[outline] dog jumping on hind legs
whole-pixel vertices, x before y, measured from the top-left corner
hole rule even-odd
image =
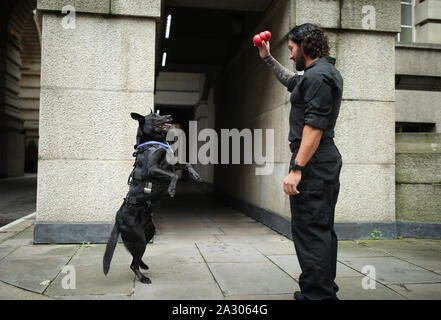
[[[171,125],[172,117],[168,115],[160,115],[152,112],[145,116],[135,113],[131,113],[131,117],[139,122],[134,155],[136,157],[134,168],[128,179],[129,191],[116,215],[115,223],[110,235],[103,258],[103,269],[105,276],[108,273],[112,257],[120,234],[124,245],[133,257],[130,267],[140,282],[148,284],[152,281],[140,272],[140,267],[147,271],[148,267],[142,260],[147,244],[153,237],[155,233],[155,229],[152,219],[152,214],[157,212],[163,199],[168,195],[173,198],[175,194],[178,175],[176,171],[186,169],[193,180],[200,181],[200,177],[190,164],[179,164],[171,165],[167,160],[167,153],[172,151],[166,140],[166,135]]]

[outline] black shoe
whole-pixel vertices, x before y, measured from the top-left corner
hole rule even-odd
[[[299,291],[295,291],[294,294],[294,300],[310,300],[308,299]]]

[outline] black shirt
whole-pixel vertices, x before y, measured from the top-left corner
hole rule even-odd
[[[301,140],[304,126],[306,124],[323,130],[322,138],[334,138],[334,128],[339,112],[342,97],[343,85],[343,80],[340,73],[335,67],[335,58],[327,56],[319,59],[310,64],[305,70],[304,75],[295,75],[289,81],[287,90],[291,92],[291,107],[289,119],[290,129],[288,140],[292,142]]]

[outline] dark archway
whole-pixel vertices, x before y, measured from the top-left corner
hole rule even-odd
[[[10,0],[0,3],[0,48],[0,177],[7,177],[22,176],[25,171],[25,152],[27,143],[26,134],[28,116],[25,110],[21,106],[20,95],[24,94],[21,85],[26,83],[27,79],[23,75],[23,71],[27,69],[26,63],[30,62],[27,48],[31,47],[28,40],[33,37],[37,37],[38,51],[40,47],[40,38],[33,17],[36,6],[36,0]],[[31,55],[33,60],[40,57],[39,52]],[[33,123],[38,133],[38,117]],[[34,109],[36,104],[38,113],[38,103],[34,102]],[[38,146],[38,141],[33,141]]]

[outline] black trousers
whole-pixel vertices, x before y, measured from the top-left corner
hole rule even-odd
[[[342,163],[341,155],[334,143],[328,140],[322,142],[302,173],[302,179],[298,186],[299,195],[290,196],[290,203],[292,219],[292,234],[297,256],[302,272],[299,278],[299,283],[302,294],[308,299],[334,299],[339,288],[335,282],[337,257],[337,238],[334,228],[334,215],[340,187],[339,179]],[[294,159],[298,152],[298,145],[291,145]]]

